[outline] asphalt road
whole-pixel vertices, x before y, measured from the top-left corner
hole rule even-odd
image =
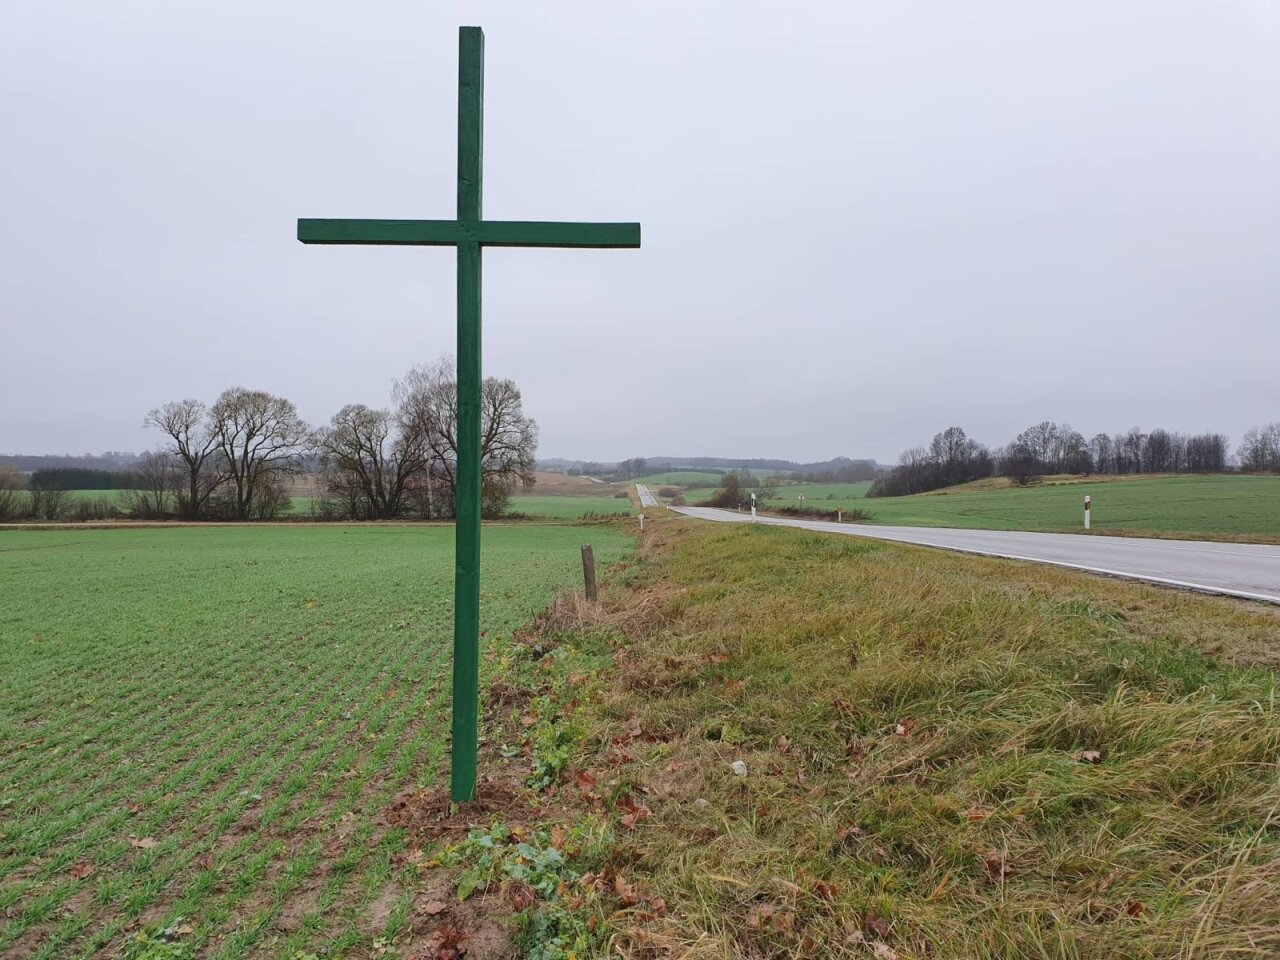
[[[1264,545],[1030,532],[864,525],[820,521],[760,517],[758,523],[894,541],[1066,567],[1171,586],[1280,604],[1280,545]],[[712,508],[686,507],[672,509],[691,517],[722,522],[750,522],[750,515]]]
[[[659,505],[657,500],[645,484],[635,484],[638,497],[642,506],[646,507],[651,506],[655,507]]]

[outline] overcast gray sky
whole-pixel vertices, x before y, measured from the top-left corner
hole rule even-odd
[[[888,459],[953,422],[994,445],[1037,419],[1067,420],[1087,434],[1139,425],[1239,433],[1280,415],[1280,11],[1274,0],[1060,2],[597,3],[53,2],[0,4],[0,453],[142,449],[158,440],[140,428],[147,408],[188,395],[210,400],[233,383],[284,394],[317,424],[349,401],[382,405],[407,366],[453,350],[454,253],[442,248],[304,247],[294,239],[296,217],[450,217],[454,216],[457,25],[486,28],[485,214],[493,219],[641,220],[643,250],[491,250],[485,253],[485,373],[515,378],[542,430],[541,456],[608,458],[664,454],[823,458],[838,454]]]

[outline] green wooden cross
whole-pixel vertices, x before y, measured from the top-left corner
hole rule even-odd
[[[491,221],[482,220],[483,31],[477,27],[461,27],[459,39],[458,160],[457,220],[299,219],[298,239],[304,243],[336,244],[457,246],[457,389],[458,393],[455,591],[451,795],[456,803],[474,799],[478,739],[479,579],[481,498],[481,249],[486,246],[546,247],[640,247],[640,224]]]

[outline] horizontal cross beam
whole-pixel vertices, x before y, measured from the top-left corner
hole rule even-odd
[[[467,220],[298,219],[298,239],[304,243],[319,244],[404,245],[451,246],[466,242],[477,242],[483,246],[635,248],[641,245],[640,223],[597,223]]]

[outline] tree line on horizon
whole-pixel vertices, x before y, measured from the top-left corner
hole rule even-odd
[[[122,489],[78,469],[37,471],[24,485],[15,470],[0,471],[0,519],[94,519],[114,512],[140,519],[175,517],[190,520],[268,520],[281,518],[289,509],[291,483],[310,463],[318,467],[319,495],[314,498],[312,516],[318,519],[444,519],[454,517],[457,457],[457,395],[452,363],[445,358],[414,368],[393,385],[391,406],[376,409],[360,403],[343,406],[324,427],[312,428],[299,415],[293,402],[265,391],[231,387],[209,405],[197,399],[175,400],[150,410],[144,422],[164,437],[160,448],[144,453],[126,476],[131,486],[119,500],[68,497],[73,489]],[[533,484],[538,429],[535,421],[524,415],[520,390],[512,380],[489,377],[482,387],[482,513],[487,517],[501,516],[515,490]],[[77,481],[93,483],[89,488],[70,486]]]
[[[1007,445],[993,450],[969,437],[960,426],[951,426],[935,435],[927,446],[915,446],[901,453],[896,467],[876,480],[866,496],[898,496],[919,493],[994,476],[1005,476],[1024,486],[1041,476],[1060,474],[1113,475],[1280,471],[1280,421],[1246,431],[1233,457],[1227,435],[1219,433],[1186,434],[1158,428],[1147,432],[1138,427],[1112,435],[1100,432],[1088,440],[1070,425],[1043,421],[1022,431]]]

